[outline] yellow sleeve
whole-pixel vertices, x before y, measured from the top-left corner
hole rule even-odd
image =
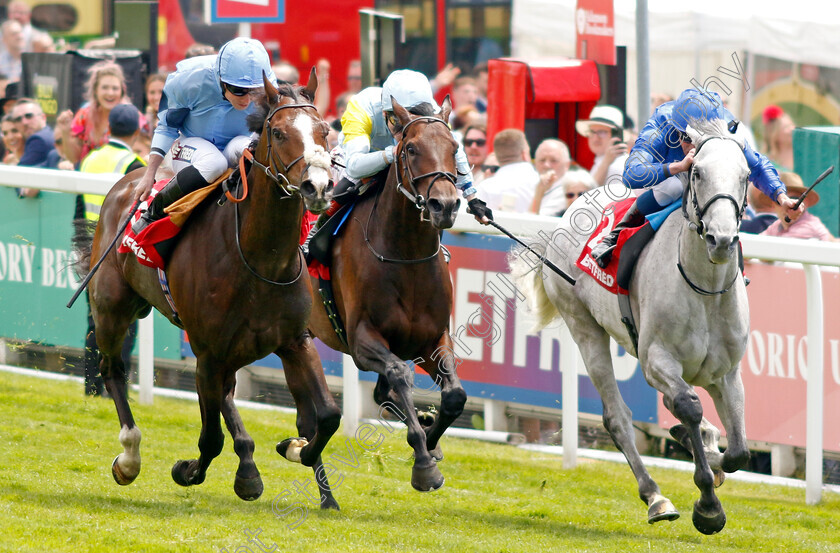
[[[369,139],[373,129],[373,123],[370,116],[354,96],[350,101],[346,110],[341,119],[342,127],[342,132],[344,135],[344,145],[356,138],[363,137]]]

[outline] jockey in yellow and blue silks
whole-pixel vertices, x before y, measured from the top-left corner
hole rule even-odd
[[[633,189],[646,189],[611,233],[592,249],[591,255],[601,267],[606,267],[615,248],[620,230],[640,225],[646,216],[657,212],[683,197],[684,183],[677,175],[690,169],[695,155],[695,149],[686,133],[686,128],[692,119],[721,119],[726,122],[732,134],[736,132],[738,123],[733,115],[724,107],[718,93],[692,88],[686,90],[674,101],[664,103],[658,107],[640,133],[626,161],[623,176],[624,185]],[[803,210],[792,210],[796,202],[787,196],[786,189],[772,163],[764,156],[745,144],[744,153],[750,172],[749,180],[760,190],[775,202],[787,208],[790,219],[796,219]]]
[[[272,70],[268,54],[260,41],[240,37],[225,43],[217,55],[193,57],[179,62],[174,73],[167,77],[159,108],[159,122],[154,131],[147,171],[135,188],[135,199],[142,200],[149,196],[157,170],[163,164],[170,166],[177,175],[155,196],[148,209],[132,227],[137,235],[149,224],[163,216],[165,207],[184,195],[208,185],[221,176],[228,167],[234,166],[252,138],[246,119],[254,110],[251,96],[264,88],[263,73],[276,86],[276,78]]]
[[[440,108],[435,101],[429,81],[423,74],[410,70],[396,70],[388,77],[381,87],[368,87],[351,98],[341,121],[340,149],[345,167],[334,190],[334,201],[339,205],[350,202],[358,193],[359,179],[372,176],[387,168],[394,160],[396,146],[401,136],[402,129],[392,110],[392,97],[413,115],[432,116],[440,112]],[[472,172],[462,146],[460,144],[455,157],[457,172],[456,185],[468,201],[469,210],[479,222],[487,225],[492,218],[492,212],[482,201],[475,197],[476,190],[472,182]],[[336,204],[328,212],[335,212]]]

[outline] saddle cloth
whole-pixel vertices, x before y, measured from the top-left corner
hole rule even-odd
[[[648,222],[639,227],[622,229],[619,235],[616,248],[613,250],[611,259],[607,267],[602,269],[590,255],[592,250],[603,238],[607,236],[630,208],[636,199],[632,197],[621,201],[610,204],[603,212],[601,219],[585,245],[576,263],[577,267],[597,281],[603,287],[614,294],[629,294],[626,288],[629,284],[619,277],[619,266],[628,266],[627,261],[634,261],[629,259],[622,263],[622,257],[636,257],[653,234],[653,230]],[[643,241],[633,240],[636,246],[625,251],[624,245],[643,229],[647,229]],[[636,263],[630,262],[630,267]]]
[[[138,220],[154,198],[168,183],[170,179],[165,179],[156,182],[148,198],[143,202],[135,213],[118,247],[118,253],[134,253],[139,263],[153,268],[164,269],[169,257],[174,249],[177,235],[182,229],[193,210],[218,188],[221,183],[230,176],[233,170],[229,169],[212,184],[184,196],[165,208],[166,216],[152,223],[142,230],[139,235],[135,235],[131,226]]]

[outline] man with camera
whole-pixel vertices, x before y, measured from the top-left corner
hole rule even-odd
[[[575,127],[578,133],[588,138],[588,145],[595,157],[591,173],[598,186],[603,186],[608,183],[621,183],[624,170],[624,166],[628,156],[628,148],[624,140],[624,115],[618,108],[608,105],[600,105],[594,107],[588,119],[576,121]]]

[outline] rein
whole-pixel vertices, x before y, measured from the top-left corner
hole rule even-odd
[[[438,256],[442,248],[439,234],[438,237],[438,246],[436,251],[432,254],[424,258],[407,260],[401,259],[387,258],[377,252],[371,243],[369,237],[368,229],[374,212],[375,212],[382,189],[381,187],[377,192],[373,207],[370,211],[367,221],[364,227],[364,239],[368,248],[375,257],[381,262],[399,264],[418,264],[427,262]]]
[[[744,186],[744,193],[740,205],[737,199],[730,194],[720,193],[713,195],[701,208],[698,202],[695,187],[696,173],[693,168],[689,177],[689,182],[683,194],[682,210],[684,218],[688,221],[689,228],[693,228],[700,238],[704,236],[706,229],[702,219],[714,201],[722,199],[730,201],[734,205],[736,213],[736,219],[739,227],[746,207],[748,186]],[[685,270],[681,261],[681,240],[683,229],[681,226],[678,242],[678,252],[677,266],[681,276],[693,291],[699,295],[708,296],[722,295],[730,290],[737,280],[740,271],[737,270],[732,280],[725,288],[715,291],[709,291],[702,288],[693,283]],[[690,194],[692,204],[698,223],[691,221],[688,215],[687,206],[687,199]],[[741,149],[741,144],[733,138],[713,136],[702,142],[696,150],[695,156],[707,141],[717,138],[734,141]]]
[[[246,149],[240,159],[240,173],[243,184],[243,195],[239,198],[235,198],[226,190],[226,195],[234,203],[235,211],[235,242],[240,259],[249,271],[260,280],[269,284],[280,286],[288,286],[293,284],[301,278],[305,263],[302,258],[302,252],[298,249],[299,270],[297,275],[293,280],[286,282],[273,281],[259,274],[247,261],[242,250],[240,240],[240,226],[239,205],[248,195],[247,173],[244,169],[244,161],[246,157],[255,166],[263,170],[267,177],[274,181],[287,196],[291,197],[299,191],[299,186],[291,184],[286,175],[293,166],[305,157],[302,155],[294,159],[290,164],[286,165],[278,158],[272,157],[272,143],[269,135],[267,150],[268,165],[263,164],[256,159],[250,149]],[[283,109],[292,108],[308,108],[315,109],[314,105],[294,103],[277,106],[268,115],[264,124],[264,132],[268,133],[270,121],[276,113]],[[306,173],[310,169],[308,164],[302,174]],[[280,170],[272,169],[278,165]]]

